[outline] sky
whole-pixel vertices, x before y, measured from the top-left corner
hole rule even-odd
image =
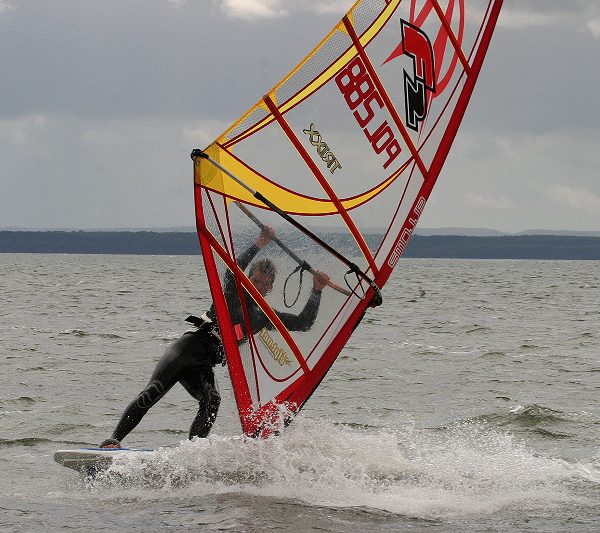
[[[191,149],[205,146],[260,98],[318,43],[352,4],[352,0],[33,0],[0,0],[0,228],[71,229],[166,228],[194,226]],[[423,228],[461,227],[517,232],[530,229],[600,231],[600,0],[506,0],[481,76],[452,150],[419,224]]]

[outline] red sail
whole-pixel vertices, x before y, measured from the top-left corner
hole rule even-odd
[[[304,404],[323,379],[372,302],[374,290],[368,279],[382,289],[404,250],[442,168],[468,104],[490,42],[503,1],[491,0],[481,12],[482,3],[465,0],[358,1],[334,29],[297,67],[195,159],[195,197],[198,233],[244,434],[268,436],[285,424]],[[277,270],[269,292],[250,281],[265,264]],[[264,225],[272,228],[276,237],[266,247],[255,246]],[[323,272],[330,281],[324,288],[320,284],[313,274]],[[294,225],[280,215],[293,217]]]

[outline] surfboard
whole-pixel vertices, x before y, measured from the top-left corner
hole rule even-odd
[[[126,455],[130,456],[135,455],[144,454],[154,451],[153,449],[139,448],[105,448],[89,447],[91,448],[68,449],[56,451],[54,455],[54,461],[66,467],[88,475],[93,475],[108,468],[115,457]]]

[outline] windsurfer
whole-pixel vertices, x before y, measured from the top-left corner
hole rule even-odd
[[[221,399],[216,385],[213,368],[224,360],[223,347],[216,326],[214,304],[202,320],[196,319],[197,330],[186,332],[169,346],[158,362],[148,384],[126,408],[110,439],[103,441],[99,446],[105,448],[118,448],[122,440],[137,426],[148,411],[178,382],[198,401],[199,409],[189,430],[189,438],[208,436],[216,418]],[[312,327],[318,313],[322,289],[329,283],[329,276],[317,271],[313,277],[313,289],[303,309],[298,315],[276,311],[283,324],[291,331],[306,331]],[[275,265],[269,258],[261,258],[250,266],[248,277],[262,296],[266,296],[272,288],[276,273]],[[234,326],[244,323],[241,304],[233,275],[228,270],[224,282],[224,291]],[[244,271],[252,260],[275,236],[271,227],[264,227],[255,243],[238,258],[238,266]],[[271,328],[269,320],[252,298],[245,298],[252,332],[256,333],[264,327]]]
[[[298,315],[279,311],[274,311],[289,331],[308,331],[314,324],[319,308],[322,289],[329,283],[329,276],[322,272],[315,272],[313,279],[313,288],[303,309]],[[276,267],[272,260],[268,258],[261,258],[252,263],[249,270],[248,277],[261,295],[266,296],[272,289],[277,272]],[[242,334],[244,321],[242,306],[233,276],[229,270],[225,276],[224,293],[232,323],[239,330],[239,341],[243,342],[246,337]],[[238,266],[244,271],[262,247],[266,246],[276,236],[271,227],[264,227],[261,232],[255,244],[245,251],[238,259]],[[246,292],[244,299],[250,322],[252,333],[256,333],[263,328],[272,329],[273,327],[270,321],[257,304]],[[212,321],[216,322],[216,313],[213,305],[207,314]]]

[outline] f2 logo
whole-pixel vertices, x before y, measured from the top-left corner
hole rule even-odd
[[[413,62],[413,72],[404,71],[404,83],[406,118],[407,127],[418,132],[420,124],[425,119],[428,110],[429,96],[428,92],[435,93],[436,89],[434,54],[432,46],[427,35],[417,27],[401,19],[402,40],[404,55],[411,57]]]

